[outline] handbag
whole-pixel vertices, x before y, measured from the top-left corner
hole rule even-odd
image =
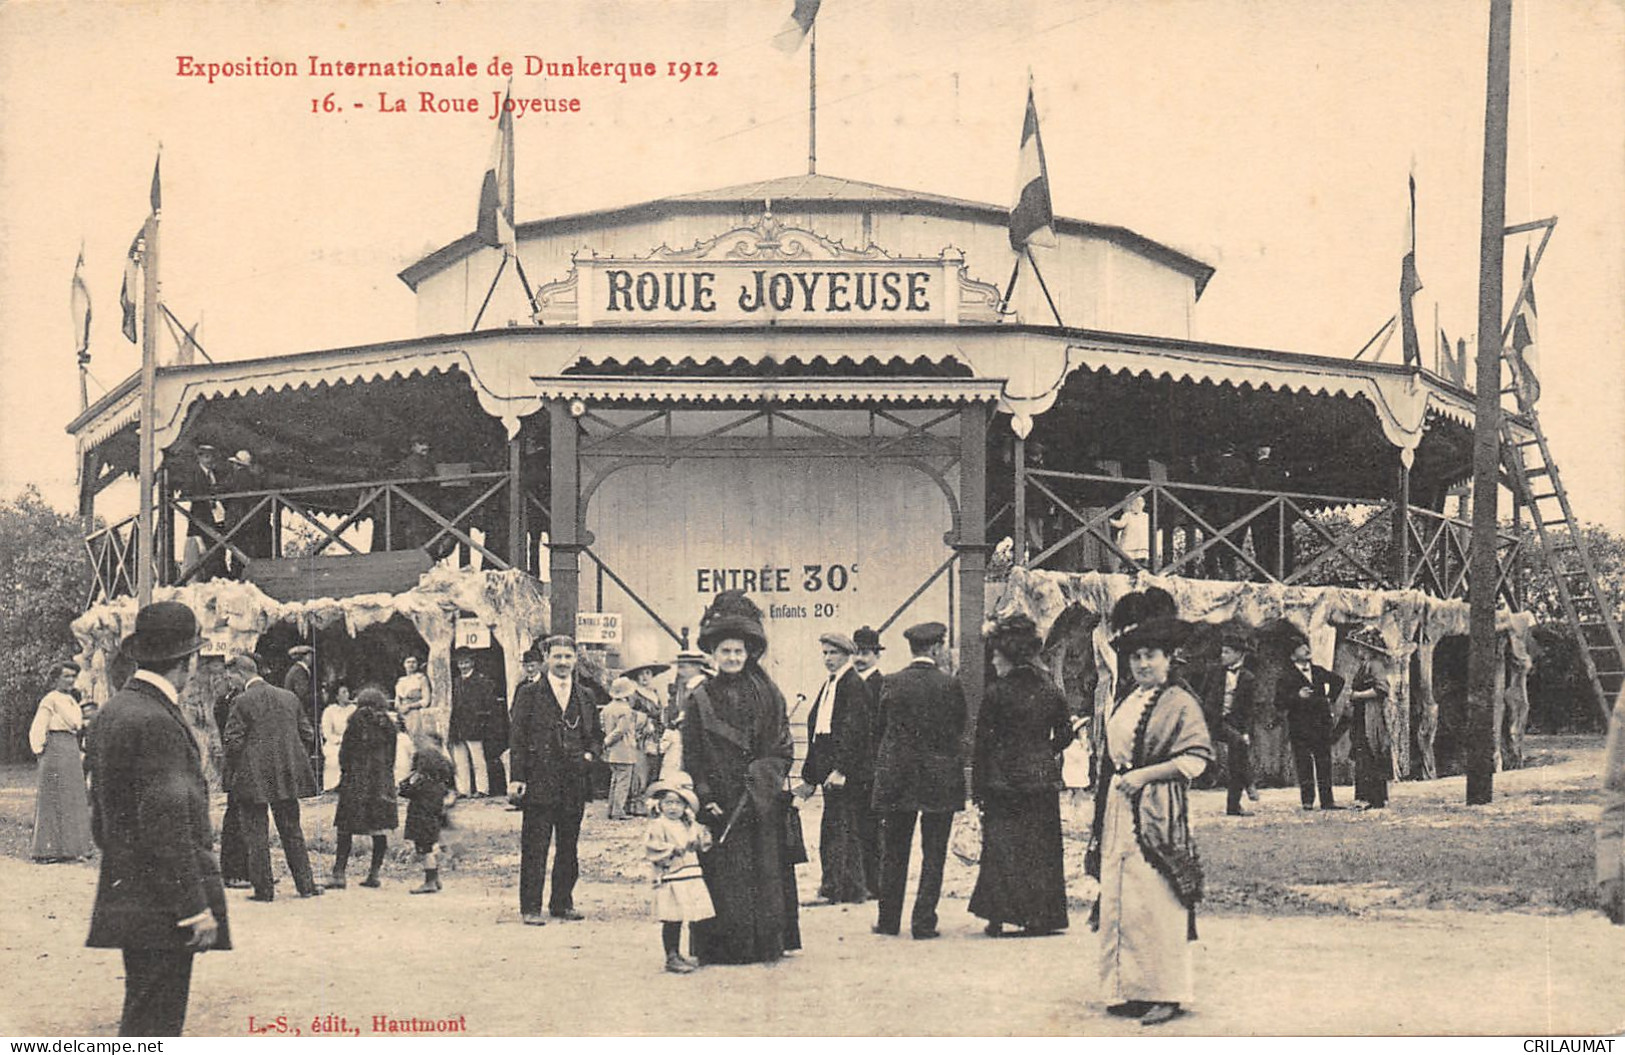
[[[792,865],[806,864],[810,860],[805,843],[800,813],[794,802],[794,796],[786,791],[782,796],[785,807],[785,849],[787,862]]]

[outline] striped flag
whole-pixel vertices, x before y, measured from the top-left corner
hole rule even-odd
[[[787,54],[791,54],[798,50],[810,32],[819,9],[821,0],[795,0],[793,11],[785,24],[773,39],[773,45]]]
[[[1019,253],[1034,245],[1052,247],[1056,245],[1052,204],[1033,91],[1030,83],[1020,145],[1014,203],[1010,212],[1009,227],[1010,245]]]
[[[516,251],[516,236],[514,226],[514,135],[512,115],[506,106],[511,90],[511,80],[498,122],[497,136],[493,145],[490,163],[482,181],[476,233],[483,244],[501,248],[510,255]]]
[[[71,287],[71,309],[77,355],[80,363],[89,362],[88,346],[92,314],[90,297],[87,286],[82,275],[84,253],[82,245],[75,267]]]
[[[137,343],[136,306],[134,299],[136,288],[140,280],[139,272],[144,234],[146,229],[144,224],[134,237],[128,251],[119,297],[122,314],[122,333],[132,343]]]
[[[1414,297],[1422,288],[1416,265],[1415,230],[1416,200],[1416,184],[1413,173],[1409,178],[1409,207],[1406,230],[1406,251],[1403,257],[1399,290],[1400,298],[1400,314],[1403,338],[1403,361],[1406,366],[1420,367],[1422,362],[1413,308]]]
[[[1533,406],[1540,397],[1537,312],[1534,289],[1531,282],[1532,262],[1527,247],[1522,272],[1528,291],[1522,307],[1514,323],[1512,335],[1512,356],[1517,376],[1516,381],[1521,390],[1521,401],[1524,406]]]

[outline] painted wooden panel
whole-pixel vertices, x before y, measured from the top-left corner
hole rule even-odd
[[[1034,250],[1066,325],[1175,337],[1189,337],[1192,278],[1121,246],[1083,235],[1062,233],[1057,248]],[[1004,223],[925,216],[897,211],[865,211],[855,208],[848,213],[774,211],[782,223],[806,228],[858,250],[871,241],[893,255],[935,257],[951,244],[965,252],[969,277],[1005,288],[1013,259]],[[732,215],[677,216],[665,219],[605,224],[599,228],[526,239],[519,249],[532,288],[567,277],[572,255],[584,249],[601,257],[645,257],[658,247],[687,248],[759,217],[762,204],[756,202]],[[499,250],[480,251],[420,283],[418,291],[418,328],[423,335],[467,330],[485,298],[502,258]],[[511,320],[528,326],[530,313],[512,266],[501,276],[480,327],[504,326]],[[1050,325],[1054,319],[1030,271],[1017,284],[1013,301],[1020,321]]]
[[[878,627],[952,552],[943,539],[952,528],[948,501],[936,483],[917,470],[893,463],[867,467],[850,458],[694,460],[681,460],[670,467],[634,467],[614,473],[598,488],[586,520],[596,539],[591,548],[674,628],[688,627],[693,641],[701,612],[721,588],[744,587],[768,615],[766,668],[785,694],[795,716],[797,693],[812,697],[824,676],[817,637],[833,629],[849,635],[864,623]],[[600,607],[625,614],[627,657],[669,659],[677,646],[606,576]],[[901,628],[925,619],[949,622],[949,595],[946,575],[911,605],[884,636],[883,670],[894,670],[908,662]],[[582,559],[582,610],[599,607],[596,566]]]

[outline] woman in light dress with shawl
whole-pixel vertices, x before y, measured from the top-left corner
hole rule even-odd
[[[1101,883],[1094,924],[1099,933],[1101,988],[1109,1014],[1140,1018],[1143,1025],[1158,1025],[1180,1014],[1193,995],[1193,960],[1190,942],[1196,940],[1194,906],[1201,896],[1201,871],[1189,825],[1188,784],[1212,763],[1213,750],[1199,701],[1181,682],[1169,678],[1171,656],[1189,626],[1174,617],[1172,599],[1161,591],[1128,594],[1113,607],[1109,622],[1120,662],[1132,675],[1134,688],[1107,713],[1095,815],[1085,869]]]

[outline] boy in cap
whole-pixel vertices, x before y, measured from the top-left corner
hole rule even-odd
[[[604,760],[610,765],[610,780],[608,802],[608,820],[628,820],[628,804],[637,757],[641,753],[639,719],[646,718],[632,707],[631,702],[638,686],[629,678],[623,676],[615,678],[610,690],[611,700],[599,715],[604,731]]]
[[[807,784],[822,787],[825,796],[820,841],[821,878],[818,897],[826,902],[864,902],[870,895],[859,825],[860,813],[869,809],[871,770],[869,693],[851,661],[856,645],[843,634],[831,632],[819,637],[824,665],[829,674],[817,695],[808,719],[809,747],[801,775]]]

